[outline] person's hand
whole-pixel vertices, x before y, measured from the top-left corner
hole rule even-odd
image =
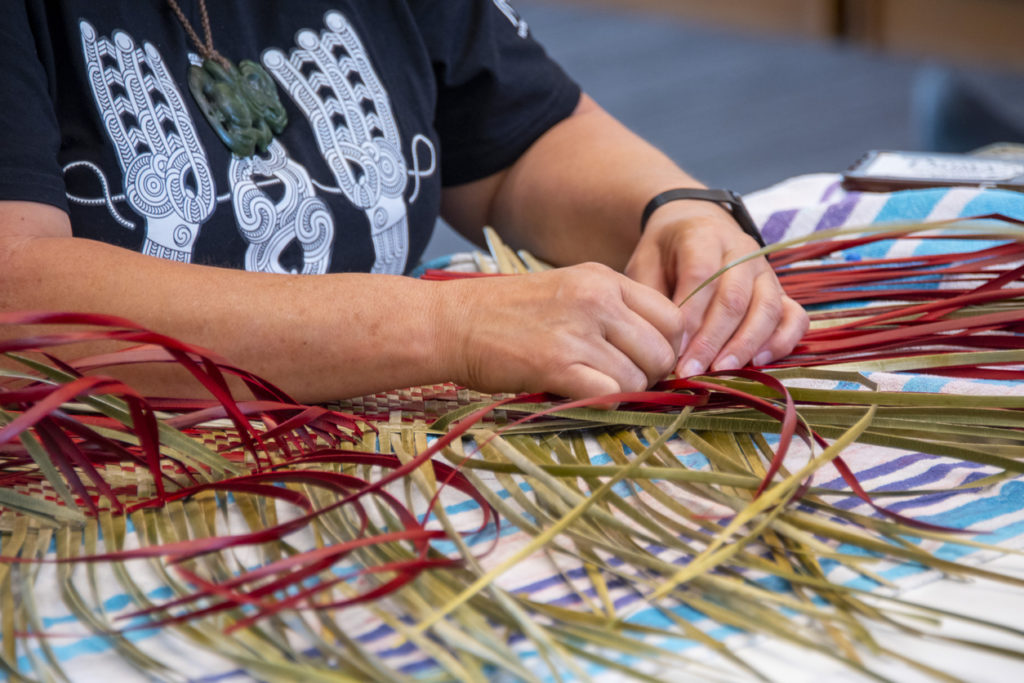
[[[732,370],[748,364],[763,365],[788,354],[805,334],[809,320],[801,306],[785,295],[774,273],[763,257],[732,268],[688,300],[681,309],[685,315],[685,331],[676,372],[684,378],[709,370]],[[652,216],[625,270],[628,276],[661,292],[678,304],[684,301],[698,286],[722,267],[758,249],[756,242],[739,228],[724,209],[704,201],[676,201],[659,208]]]
[[[467,279],[438,284],[438,344],[449,377],[466,386],[489,392],[547,391],[575,399],[643,390],[669,373],[675,365],[683,334],[684,314],[665,296],[604,266],[590,263],[537,274]]]

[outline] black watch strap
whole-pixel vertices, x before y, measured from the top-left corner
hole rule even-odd
[[[722,204],[729,210],[734,219],[744,232],[752,237],[762,248],[766,245],[763,239],[739,194],[732,190],[720,189],[686,188],[680,188],[663,192],[654,197],[644,209],[641,220],[641,233],[645,228],[653,212],[668,202],[683,200],[697,200],[710,201]]]

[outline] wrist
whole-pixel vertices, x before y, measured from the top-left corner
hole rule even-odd
[[[641,238],[649,235],[653,237],[659,234],[666,228],[676,230],[681,228],[685,231],[707,225],[716,225],[723,229],[731,229],[735,222],[729,212],[724,208],[714,203],[695,200],[685,200],[667,203],[650,214]]]
[[[463,299],[464,293],[459,281],[449,282],[422,282],[425,300],[420,310],[424,311],[423,327],[427,332],[421,360],[429,375],[441,381],[454,381],[458,383],[465,383],[462,358],[466,341],[463,332],[467,306]]]
[[[734,223],[745,233],[757,242],[762,247],[766,246],[759,230],[749,213],[739,194],[730,190],[699,188],[678,188],[662,192],[653,197],[644,208],[641,218],[641,233],[643,233],[657,213],[665,214],[667,207],[684,203],[689,206],[685,211],[689,214],[697,210],[692,208],[693,203],[715,206],[727,212]]]

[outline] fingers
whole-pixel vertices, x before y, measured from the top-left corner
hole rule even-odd
[[[656,331],[668,343],[667,347],[661,346],[660,351],[648,349],[649,353],[657,355],[664,361],[666,352],[672,356],[667,365],[671,367],[683,348],[686,319],[684,312],[664,295],[648,286],[640,286],[631,280],[622,278],[622,298],[624,303],[633,314],[620,322],[626,326],[622,329],[612,331],[617,339],[611,341],[624,350],[636,347],[628,341],[628,336],[643,333],[654,339],[652,332]],[[653,372],[647,372],[654,382],[661,378],[664,373]]]
[[[596,362],[575,362],[566,367],[562,371],[548,374],[544,378],[546,391],[573,399],[592,398],[626,392],[644,391],[648,386],[647,376],[623,354],[612,353],[603,354],[605,358]],[[595,407],[611,408],[615,403],[609,402]]]
[[[624,270],[624,274],[631,279],[652,289],[667,297],[671,295],[669,283],[669,274],[663,266],[663,253],[657,244],[653,244],[649,241],[641,241],[632,255]]]
[[[614,369],[619,356],[630,365],[629,372],[618,371],[624,376],[625,382],[620,381],[620,386],[624,388],[628,386],[633,388],[625,390],[643,389],[663,378],[674,366],[678,354],[679,332],[665,332],[655,323],[631,310],[627,310],[618,318],[606,322],[604,335],[611,348],[602,362]],[[679,318],[679,311],[673,308],[672,315]],[[638,369],[640,376],[635,375],[633,371]]]
[[[777,328],[767,341],[755,354],[752,360],[753,365],[765,365],[777,359],[787,356],[801,340],[807,332],[809,327],[809,318],[802,306],[787,296],[783,296],[782,304],[783,310],[782,318]]]
[[[587,263],[582,269],[589,269],[591,276],[601,281],[600,286],[595,282],[586,284],[588,292],[579,296],[582,311],[596,324],[597,335],[574,353],[581,362],[613,379],[618,386],[618,391],[634,391],[641,390],[661,379],[674,367],[681,338],[683,317],[680,311],[667,298],[650,288],[632,281],[606,268]]]
[[[673,301],[684,302],[680,309],[684,317],[684,331],[679,353],[679,361],[677,365],[677,375],[690,376],[704,372],[729,333],[727,311],[723,321],[719,321],[717,325],[708,327],[706,317],[717,292],[716,283],[712,283],[699,290],[695,291],[713,272],[709,268],[700,267],[687,269],[687,277],[678,285]],[[742,291],[742,282],[736,286]],[[717,337],[710,332],[717,331]]]
[[[710,300],[704,313],[699,319],[701,323],[680,363],[682,373],[688,376],[701,373],[710,368],[714,370],[727,370],[739,368],[746,364],[773,332],[781,317],[781,292],[764,279],[765,273],[756,274],[751,272],[754,268],[744,264],[726,273],[716,282],[706,287]],[[687,314],[697,318],[697,312],[687,304]]]
[[[682,376],[690,376],[710,370],[733,370],[749,364],[763,365],[789,353],[807,331],[808,321],[806,314],[798,304],[784,294],[777,280],[767,264],[753,263],[739,266],[723,275],[715,287],[709,287],[709,302],[698,330],[677,364],[677,372]]]
[[[619,382],[602,371],[583,364],[573,364],[561,374],[551,378],[551,382],[547,391],[573,399],[580,399],[603,396],[619,393],[623,390]],[[610,403],[606,406],[601,406],[610,408],[612,404]]]

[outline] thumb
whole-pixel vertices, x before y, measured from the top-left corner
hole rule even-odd
[[[641,240],[626,266],[624,274],[631,279],[654,289],[668,298],[671,294],[669,280],[665,271],[662,254],[658,247]]]

